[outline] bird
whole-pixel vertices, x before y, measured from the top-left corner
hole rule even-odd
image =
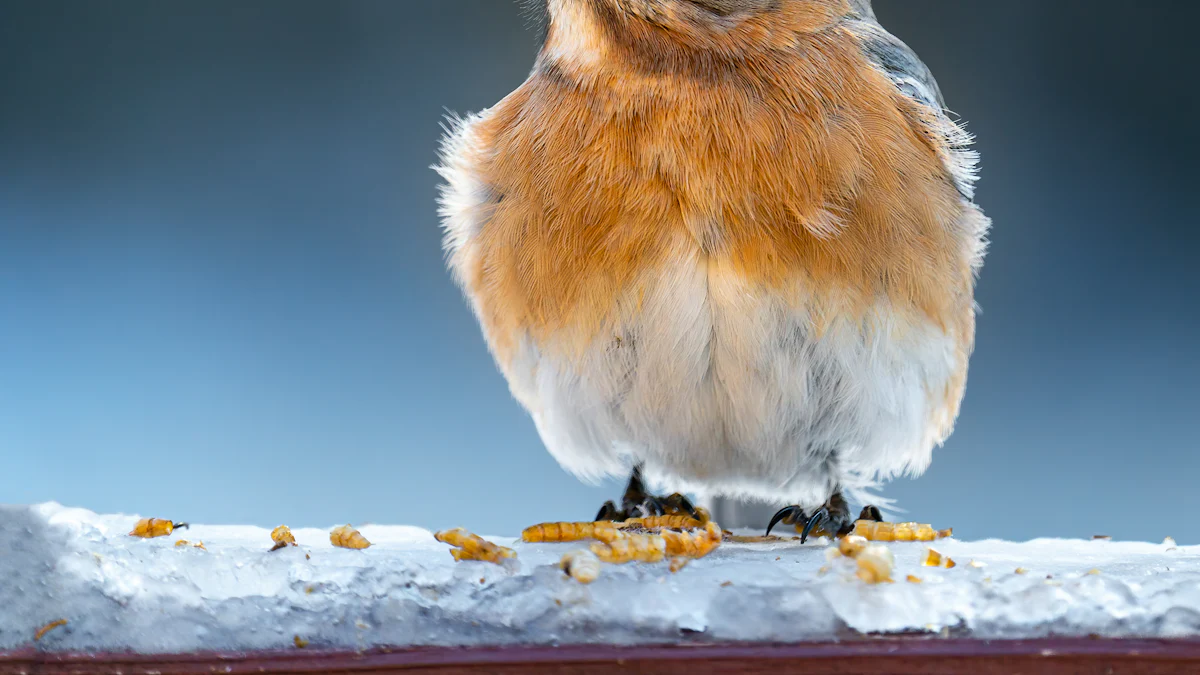
[[[812,531],[846,534],[854,524],[849,500],[866,504],[859,518],[880,519],[878,485],[899,475],[920,476],[953,430],[963,400],[976,325],[975,287],[985,258],[991,221],[975,202],[978,160],[973,137],[950,109],[928,67],[906,44],[881,26],[868,0],[541,0],[546,28],[533,67],[520,86],[484,111],[446,117],[435,170],[440,174],[438,205],[447,268],[474,313],[492,358],[558,464],[584,482],[629,475],[621,505],[606,502],[596,520],[696,508],[684,494],[786,504],[771,520]],[[646,489],[647,483],[675,492],[665,498]]]

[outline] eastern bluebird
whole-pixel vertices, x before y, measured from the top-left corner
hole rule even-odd
[[[962,400],[975,331],[974,285],[984,256],[989,221],[973,201],[976,160],[969,135],[948,116],[937,83],[913,51],[879,25],[868,0],[548,0],[546,38],[528,79],[495,106],[464,119],[452,118],[437,167],[444,180],[440,200],[449,268],[469,300],[496,363],[557,462],[584,480],[633,471],[621,510],[608,503],[599,517],[622,517],[634,509],[692,508],[686,498],[648,496],[641,477],[679,492],[790,504],[773,518],[839,534],[853,525],[846,496],[869,503],[869,489],[901,473],[920,475],[951,431]]]

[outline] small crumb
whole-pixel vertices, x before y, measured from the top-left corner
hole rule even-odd
[[[566,574],[581,583],[587,584],[592,582],[600,575],[601,567],[599,559],[589,550],[580,549],[566,553],[560,560],[559,567]]]
[[[778,556],[774,559],[777,561],[781,560],[781,558],[782,557]]]
[[[269,550],[274,551],[284,548],[289,545],[293,546],[297,545],[294,537],[287,525],[280,525],[272,530],[270,536],[275,545]]]
[[[818,569],[818,575],[822,575],[828,574],[831,570],[830,566],[826,565]]]
[[[340,548],[359,549],[359,550],[368,548],[371,544],[358,530],[347,524],[336,528],[330,532],[330,540],[332,545]]]
[[[955,561],[932,548],[926,548],[925,556],[921,565],[928,567],[937,567],[952,568],[956,566]]]
[[[920,577],[910,574],[906,576],[906,580],[910,583],[923,583],[923,581]]]
[[[865,582],[872,584],[884,582],[888,583],[892,582],[891,574],[894,568],[894,556],[889,548],[879,545],[870,545],[856,555],[857,567],[856,576]]]
[[[479,583],[482,584],[486,583],[486,578],[482,577],[479,579]]]
[[[827,558],[831,560],[837,556],[832,554],[835,552],[848,557],[856,558],[867,548],[868,540],[860,536],[850,535],[840,540],[837,547],[830,549],[830,554],[827,554]]]
[[[176,529],[188,527],[187,523],[176,523],[170,520],[154,518],[148,518],[140,520],[136,523],[134,529],[128,533],[131,536],[143,538],[153,538],[170,535]]]
[[[309,645],[309,641],[300,637],[299,635],[295,635],[293,641],[296,647],[303,649]]]
[[[992,580],[992,579],[989,575],[988,577],[984,577],[982,581],[986,583],[990,583]]]
[[[67,625],[67,619],[58,619],[43,626],[36,631],[33,640],[37,641],[39,640],[52,630],[59,627]]]
[[[681,557],[673,557],[670,561],[668,567],[670,572],[674,573],[678,572],[688,565],[690,558],[679,556]]]
[[[1019,567],[1014,570],[1014,574],[1023,575],[1025,574],[1029,571],[1025,568],[1023,567]]]
[[[554,601],[557,606],[561,607],[563,604],[561,600],[557,598],[555,598]]]
[[[733,585],[733,581],[725,581],[720,584],[721,587],[728,587]]]
[[[1093,535],[1092,539],[1095,540],[1111,540],[1112,538],[1111,536],[1107,535]]]
[[[307,594],[311,594],[315,591],[314,586],[310,585],[305,588],[305,593]]]
[[[312,559],[311,558],[311,557],[307,552],[305,555],[306,560]]]
[[[1085,574],[1090,575],[1098,575],[1100,574],[1100,570],[1095,568],[1092,568]]]

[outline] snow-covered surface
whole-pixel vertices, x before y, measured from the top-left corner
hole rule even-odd
[[[983,637],[1030,637],[1050,635],[1189,636],[1200,635],[1200,547],[1158,543],[1038,539],[1027,542],[941,540],[933,546],[960,563],[953,570],[921,567],[925,543],[893,543],[897,583],[870,586],[836,571],[822,575],[828,543],[728,544],[672,575],[663,564],[605,565],[599,580],[585,587],[554,567],[563,553],[581,544],[526,544],[503,537],[488,538],[518,550],[517,563],[508,568],[481,562],[457,563],[427,529],[397,526],[365,526],[359,529],[374,545],[366,550],[333,549],[326,530],[294,529],[299,546],[270,553],[269,531],[257,527],[196,525],[167,537],[147,540],[127,536],[138,516],[96,514],[51,503],[28,507],[0,507],[0,650],[28,647],[37,628],[61,618],[69,621],[33,643],[43,650],[133,650],[147,652],[292,648],[297,636],[319,649],[420,645],[537,644],[829,639],[860,632],[951,631]],[[179,538],[203,542],[206,549],[174,546]],[[906,582],[908,573],[920,576],[923,583]]]

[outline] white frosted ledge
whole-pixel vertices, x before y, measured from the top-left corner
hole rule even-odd
[[[862,633],[930,632],[993,638],[1098,635],[1117,637],[1179,637],[1200,635],[1200,547],[1158,543],[1040,539],[1027,542],[942,540],[932,545],[959,563],[953,570],[921,567],[925,543],[893,543],[896,584],[869,585],[837,572],[821,575],[829,542],[725,545],[672,575],[665,564],[604,565],[600,579],[585,587],[555,568],[563,553],[581,544],[524,544],[509,536],[488,539],[515,548],[519,558],[508,568],[481,562],[457,563],[427,529],[398,526],[363,526],[360,532],[374,544],[364,551],[333,548],[326,529],[294,529],[299,546],[271,552],[269,531],[258,527],[194,525],[173,535],[149,540],[127,536],[139,516],[103,515],[50,503],[27,507],[0,507],[0,651],[34,646],[47,651],[117,651],[162,652],[293,649],[297,635],[313,649],[357,649],[411,646],[824,640]],[[61,618],[68,622],[32,642],[38,628]],[[174,545],[179,538],[204,542],[205,550]],[[922,584],[904,580],[909,573],[921,577]]]

